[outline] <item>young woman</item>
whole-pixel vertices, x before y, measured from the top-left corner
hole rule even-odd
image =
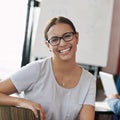
[[[0,83],[0,105],[11,105],[18,106],[26,108],[31,109],[37,117],[37,110],[40,110],[41,120],[77,120],[75,119],[84,120],[94,120],[95,110],[94,106],[95,100],[96,88],[96,84],[95,77],[76,63],[76,55],[77,45],[79,41],[79,35],[75,28],[73,24],[68,18],[62,17],[54,18],[49,21],[49,22],[46,26],[44,34],[46,39],[45,43],[50,51],[52,52],[52,56],[44,59],[32,62],[22,68],[14,74],[9,78],[5,80]],[[24,90],[24,98],[13,97],[8,95],[15,93],[20,93]]]

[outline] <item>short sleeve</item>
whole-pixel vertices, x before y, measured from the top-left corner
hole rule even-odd
[[[95,77],[92,77],[90,81],[90,83],[88,91],[84,104],[93,105],[94,107],[95,103],[96,91],[96,81]]]
[[[38,77],[38,72],[40,72],[40,68],[37,62],[33,62],[31,63],[30,63],[27,65],[23,67],[15,73],[10,77],[14,85],[18,91],[19,92],[32,89],[32,87],[37,79]]]

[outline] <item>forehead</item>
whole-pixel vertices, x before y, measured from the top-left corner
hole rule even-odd
[[[47,34],[48,34],[48,37],[55,36],[60,36],[67,32],[73,32],[73,31],[70,25],[68,24],[62,23],[58,23],[54,25],[49,29],[49,30]]]

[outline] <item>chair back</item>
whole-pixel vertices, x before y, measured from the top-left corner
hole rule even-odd
[[[34,113],[29,109],[21,108],[21,107],[7,106],[0,106],[0,120],[40,120],[40,116],[39,118],[35,118]]]

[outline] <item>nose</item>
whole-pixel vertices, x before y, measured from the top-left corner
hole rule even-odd
[[[60,44],[58,45],[63,46],[67,43],[62,39],[64,38],[61,38],[60,43]]]

